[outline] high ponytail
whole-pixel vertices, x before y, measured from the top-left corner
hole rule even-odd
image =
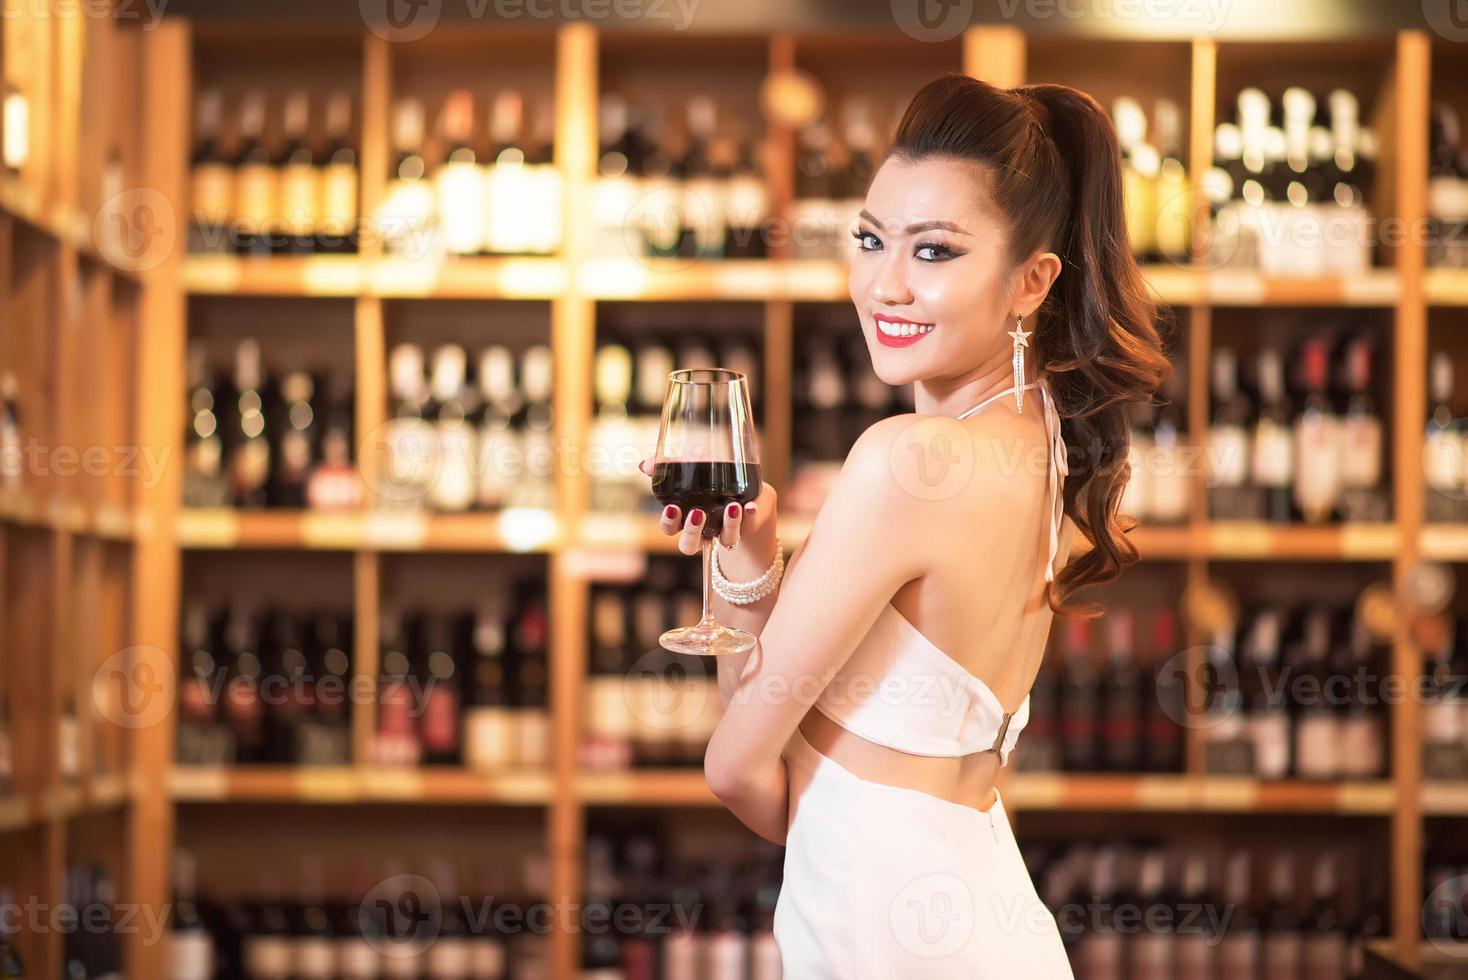
[[[946,74],[923,87],[902,118],[888,154],[909,160],[936,157],[970,160],[982,165],[985,199],[1008,219],[1010,261],[1016,264],[1039,250],[1058,254],[1063,268],[1034,318],[1032,348],[1048,378],[1060,414],[1071,467],[1064,488],[1064,511],[1093,545],[1058,573],[1047,594],[1055,611],[1094,617],[1101,611],[1093,603],[1079,611],[1065,608],[1065,600],[1079,588],[1110,581],[1139,559],[1136,547],[1124,536],[1136,523],[1119,515],[1119,504],[1130,476],[1128,403],[1149,403],[1171,369],[1157,327],[1157,309],[1131,251],[1123,210],[1121,153],[1115,131],[1103,108],[1090,96],[1069,86],[1039,83],[1006,90],[961,74]]]

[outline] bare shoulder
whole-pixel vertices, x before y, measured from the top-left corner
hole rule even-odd
[[[863,484],[870,492],[888,497],[888,504],[900,500],[913,504],[923,520],[931,520],[934,509],[957,505],[967,509],[991,505],[1002,508],[1015,496],[1031,494],[1047,472],[1048,450],[1042,423],[994,414],[964,421],[945,416],[904,413],[885,418],[865,429],[849,454],[840,480]]]

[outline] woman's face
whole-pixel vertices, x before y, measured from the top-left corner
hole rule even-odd
[[[858,247],[850,272],[850,294],[857,310],[876,374],[889,385],[904,385],[919,380],[960,375],[997,356],[1006,356],[1010,343],[1006,333],[1013,328],[1004,282],[1010,271],[1006,257],[1007,243],[1000,216],[981,206],[979,189],[982,171],[975,163],[946,159],[903,160],[892,156],[882,164],[871,183],[857,227]]]

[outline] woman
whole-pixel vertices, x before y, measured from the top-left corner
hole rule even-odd
[[[1116,512],[1129,474],[1127,403],[1149,400],[1168,371],[1151,302],[1127,244],[1117,138],[1101,106],[1079,90],[1054,84],[1002,89],[965,76],[948,74],[923,87],[909,107],[864,199],[849,287],[878,377],[891,385],[914,384],[916,412],[882,420],[859,437],[800,551],[781,573],[777,556],[776,495],[767,484],[752,506],[731,505],[716,553],[722,577],[715,615],[761,639],[754,653],[717,664],[726,712],[707,750],[704,770],[712,790],[751,830],[788,848],[774,930],[788,978],[1072,977],[1058,931],[1024,866],[995,782],[1028,717],[1028,692],[1039,667],[1053,615],[1079,587],[1111,580],[1137,559]],[[668,507],[661,525],[694,555],[705,514]],[[737,587],[762,577],[779,585],[763,597]],[[1076,528],[1093,546],[1067,562]]]

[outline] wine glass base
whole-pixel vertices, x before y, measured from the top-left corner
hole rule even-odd
[[[698,625],[671,629],[660,635],[659,642],[663,648],[676,653],[701,656],[718,656],[745,653],[754,649],[758,638],[746,631],[715,624],[711,626]]]

